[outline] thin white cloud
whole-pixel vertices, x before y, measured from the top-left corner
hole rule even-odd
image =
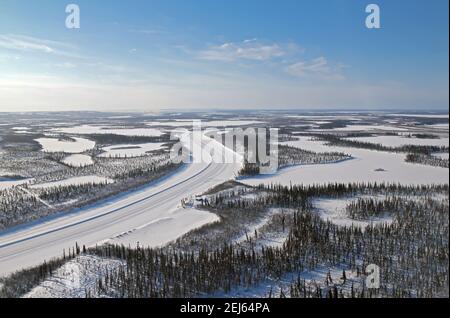
[[[198,57],[201,59],[215,61],[233,62],[238,60],[242,60],[265,61],[284,56],[286,53],[285,49],[276,43],[270,44],[262,43],[254,39],[237,43],[231,42],[216,46],[212,46],[207,49],[200,52]]]
[[[337,64],[336,66],[332,67],[325,57],[319,57],[309,61],[302,61],[292,64],[285,68],[285,72],[295,77],[305,77],[312,76],[324,78],[335,79],[342,79],[344,78],[341,71],[344,66],[343,64]]]
[[[0,47],[13,50],[24,51],[36,51],[46,53],[54,53],[55,51],[54,49],[42,41],[35,39],[27,39],[16,36],[0,35]]]
[[[304,53],[304,50],[294,43],[290,43],[286,45],[275,43],[265,43],[261,42],[256,39],[249,39],[241,42],[233,42],[225,43],[221,45],[211,46],[203,51],[197,52],[197,56],[203,60],[226,62],[251,61],[264,62],[270,63],[272,68],[278,68],[291,76],[299,78],[313,78],[335,80],[340,80],[344,79],[342,69],[346,67],[343,63],[332,64],[323,56],[315,58],[311,60],[298,61],[299,55]]]
[[[69,57],[80,58],[80,56],[74,53],[75,47],[67,43],[32,37],[28,36],[11,34],[0,34],[0,48],[15,51],[47,54],[51,54]]]

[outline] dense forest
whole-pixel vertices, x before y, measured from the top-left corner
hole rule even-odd
[[[279,214],[279,230],[286,232],[285,240],[281,245],[261,244],[240,244],[230,240],[209,244],[209,239],[217,234],[217,224],[193,232],[166,247],[157,249],[108,245],[87,249],[77,246],[71,254],[87,254],[109,259],[121,259],[125,263],[121,266],[107,269],[94,285],[86,289],[85,297],[199,297],[207,295],[226,295],[240,288],[251,288],[270,281],[273,287],[263,296],[282,297],[423,297],[448,296],[449,230],[449,214],[448,185],[434,186],[409,186],[378,184],[331,184],[324,186],[262,186],[254,188],[232,185],[201,199],[200,206],[213,212],[243,214],[247,211],[266,211],[271,208],[288,209],[294,212]],[[369,224],[363,228],[355,226],[339,226],[315,213],[314,201],[323,198],[354,198],[353,204],[349,204],[346,210],[352,218],[362,219],[389,214],[393,221],[389,223]],[[50,274],[37,267],[32,275],[29,270],[21,277],[19,273],[12,278],[4,280],[0,295],[5,296],[17,295],[17,290],[23,292],[22,284],[31,285],[21,280],[42,281]],[[381,287],[375,290],[365,286],[366,266],[374,263],[381,269]],[[329,273],[320,281],[309,281],[301,274],[313,271],[321,266],[340,269],[338,280]],[[249,241],[258,242],[261,234],[256,230]],[[366,195],[381,197],[378,201],[361,198]],[[255,191],[265,194],[259,196],[247,195]],[[288,278],[289,284],[280,286]],[[176,247],[184,243],[182,250]]]
[[[42,188],[34,188],[27,184],[6,189],[0,191],[0,229],[3,229],[39,219],[46,216],[84,206],[120,193],[127,190],[144,185],[174,171],[179,165],[172,163],[168,155],[160,157],[145,157],[117,160],[116,168],[112,170],[109,165],[114,159],[102,159],[102,163],[94,166],[74,168],[68,168],[52,175],[51,181],[71,177],[89,175],[101,175],[114,179],[114,183],[105,182],[70,185],[49,186]],[[47,176],[43,175],[40,181],[47,181]]]
[[[407,162],[419,164],[427,165],[445,168],[449,168],[449,160],[447,159],[440,158],[432,155],[416,154],[408,154],[406,157],[405,161]]]

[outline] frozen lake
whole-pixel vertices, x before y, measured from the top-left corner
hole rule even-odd
[[[149,152],[154,151],[161,149],[164,143],[145,143],[147,144],[121,145],[116,145],[102,148],[104,152],[97,157],[112,158],[126,158],[144,156]]]
[[[404,162],[405,154],[382,152],[363,149],[339,147],[327,147],[323,141],[314,141],[307,137],[301,137],[300,140],[282,143],[292,146],[316,152],[342,152],[351,155],[355,159],[345,161],[338,163],[314,165],[295,166],[283,169],[272,175],[265,175],[242,179],[243,183],[252,185],[276,183],[288,186],[290,183],[297,184],[316,184],[366,182],[377,182],[411,184],[449,184],[449,178],[448,169]],[[380,169],[384,171],[376,171]]]
[[[74,167],[81,167],[88,166],[94,164],[93,160],[90,156],[81,154],[74,154],[64,158],[62,162],[67,165]]]

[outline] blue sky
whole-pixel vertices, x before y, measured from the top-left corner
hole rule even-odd
[[[63,1],[57,0],[0,0],[0,111],[22,110],[139,110],[220,108],[235,109],[251,108],[318,109],[447,109],[449,100],[448,0],[398,0],[394,1],[354,0],[133,0],[126,1],[82,0]],[[81,29],[73,30],[65,28],[65,6],[71,2],[79,5],[81,12]],[[367,29],[365,7],[370,3],[377,3],[381,10],[381,29]]]

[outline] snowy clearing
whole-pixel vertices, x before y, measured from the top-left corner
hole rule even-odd
[[[110,259],[106,259],[94,256],[87,256],[83,255],[69,261],[64,265],[55,271],[52,276],[40,284],[22,298],[82,298],[86,297],[86,290],[95,286],[97,278],[105,276],[106,272],[123,265],[124,261]]]
[[[372,225],[382,224],[384,223],[389,224],[393,222],[393,218],[390,216],[379,218],[373,218],[366,220],[354,220],[348,216],[345,210],[346,206],[356,199],[355,198],[329,199],[325,199],[321,198],[314,201],[314,205],[321,218],[326,221],[329,221],[337,225],[351,227],[349,226],[358,227],[362,229],[362,230],[369,225],[374,224]]]
[[[162,149],[164,143],[147,143],[143,144],[137,144],[133,145],[129,144],[117,145],[101,148],[104,152],[97,157],[112,158],[126,158],[144,156],[149,152],[158,150]]]
[[[40,138],[35,140],[42,146],[44,152],[52,152],[77,153],[81,153],[85,151],[93,149],[95,146],[95,142],[87,139],[81,138],[73,138],[74,141],[70,141],[62,140],[54,138]]]
[[[94,162],[90,156],[86,155],[79,154],[75,154],[64,158],[62,162],[67,165],[74,167],[79,167],[88,166],[94,164]]]

